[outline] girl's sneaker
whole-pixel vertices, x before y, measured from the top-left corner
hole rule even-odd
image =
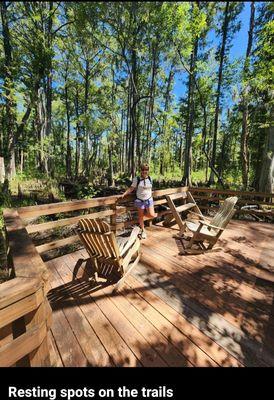
[[[146,234],[145,230],[141,230],[141,239],[146,239],[147,238],[147,234]]]

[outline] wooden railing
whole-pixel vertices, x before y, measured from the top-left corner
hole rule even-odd
[[[133,204],[134,195],[127,196],[124,200],[120,195],[105,197],[87,200],[80,200],[36,206],[24,207],[18,209],[20,217],[26,226],[26,230],[30,234],[36,233],[52,229],[68,226],[72,226],[78,222],[80,218],[105,218],[109,216],[111,227],[114,231],[125,228],[137,222],[136,216],[133,216],[135,208]],[[48,251],[79,242],[79,236],[72,231],[71,236],[38,245],[36,249],[40,254]],[[167,205],[165,194],[177,193],[188,190],[185,186],[171,189],[157,190],[153,191],[154,205]],[[62,219],[57,219],[53,221],[44,222],[37,224],[29,224],[29,219],[44,216],[58,214],[62,212]],[[86,211],[86,214],[64,217],[66,213],[75,212]],[[129,218],[125,221],[119,222],[119,216],[126,213],[130,213]],[[165,210],[158,212],[158,217],[171,212]]]
[[[30,235],[45,231],[68,226],[72,227],[84,216],[88,218],[109,218],[112,231],[116,231],[129,226],[137,222],[134,204],[133,206],[134,194],[123,199],[119,195],[86,200],[80,200],[33,206],[15,209],[8,209],[4,211],[4,219],[7,239],[9,264],[13,269],[12,279],[0,285],[0,366],[24,365],[41,366],[50,364],[49,349],[49,333],[52,312],[47,299],[47,294],[50,288],[49,275],[47,268],[40,255],[45,252],[75,243],[79,240],[77,235],[70,229],[71,236],[35,246]],[[201,203],[200,209],[218,209],[218,205],[228,196],[235,195],[239,197],[238,204],[257,204],[273,206],[272,201],[274,194],[215,190],[207,188],[191,188],[190,190],[194,198]],[[188,191],[187,186],[153,191],[154,206],[167,205],[165,195]],[[43,216],[52,216],[53,220],[32,224],[33,220]],[[158,217],[171,213],[167,208],[158,212]],[[128,218],[120,222],[121,216],[128,212]],[[272,210],[263,212],[273,215],[273,207]],[[249,212],[249,210],[239,210],[238,212]]]
[[[4,217],[8,246],[8,258],[10,265],[13,269],[13,278],[5,282],[0,285],[0,366],[50,366],[49,352],[48,333],[50,328],[52,311],[47,298],[47,293],[49,289],[49,284],[48,280],[49,276],[46,266],[39,255],[23,224],[17,210],[4,210]]]
[[[265,217],[274,218],[274,194],[272,193],[255,192],[226,190],[221,190],[209,188],[197,187],[192,187],[189,189],[198,205],[201,210],[207,210],[217,211],[220,205],[224,200],[226,198],[230,196],[236,196],[238,197],[236,214],[249,214],[258,219],[261,217]],[[252,207],[257,206],[256,209]]]

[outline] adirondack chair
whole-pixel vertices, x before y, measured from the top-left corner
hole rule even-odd
[[[130,237],[124,238],[119,238],[114,235],[107,223],[99,219],[87,219],[83,218],[78,223],[78,228],[77,232],[95,267],[97,274],[106,278],[115,277],[116,284],[113,291],[117,291],[122,285],[126,277],[130,272],[138,263],[140,259],[140,241],[138,237],[140,229],[139,227],[135,227],[132,231]]]
[[[236,211],[234,207],[238,199],[237,197],[229,197],[224,202],[210,223],[203,215],[190,211],[190,214],[199,219],[194,220],[188,219],[185,221],[186,229],[185,233],[180,237],[184,248],[182,253],[193,254],[198,254],[213,250],[221,250],[221,248],[213,248]]]
[[[163,223],[163,226],[169,227],[175,224],[179,225],[180,233],[181,234],[185,233],[186,225],[185,220],[181,218],[181,213],[187,213],[192,212],[189,210],[193,210],[202,217],[203,216],[193,197],[189,191],[186,191],[165,196],[167,200],[168,205],[171,212],[171,214],[167,214]],[[174,201],[179,201],[183,204],[175,205]]]

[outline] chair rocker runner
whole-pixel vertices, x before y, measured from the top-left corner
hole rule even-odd
[[[140,259],[140,242],[138,235],[140,232],[140,227],[135,227],[132,231],[130,237],[124,238],[115,236],[111,230],[109,224],[99,219],[87,219],[83,218],[78,223],[78,230],[77,232],[95,267],[97,274],[106,278],[114,275],[116,282],[118,278],[118,281],[112,291],[116,291],[120,288],[126,277],[130,272],[138,263]]]
[[[194,216],[199,218],[195,220],[188,219],[184,221],[186,228],[185,232],[179,236],[177,236],[181,241],[184,248],[182,254],[199,254],[211,251],[221,250],[221,247],[212,249],[218,240],[236,211],[234,207],[236,205],[238,198],[236,197],[229,197],[224,202],[210,223],[201,213],[189,212]]]

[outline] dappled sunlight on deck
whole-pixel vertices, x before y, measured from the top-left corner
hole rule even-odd
[[[147,228],[148,238],[142,242],[142,260],[126,279],[124,286],[116,294],[112,293],[113,286],[103,279],[95,281],[92,269],[85,261],[88,257],[84,249],[51,260],[46,263],[51,275],[51,289],[47,295],[53,311],[53,321],[51,331],[51,357],[54,365],[77,366],[274,366],[274,310],[273,301],[274,289],[273,224],[232,221],[219,241],[224,250],[206,254],[181,256],[176,241],[172,237],[177,228],[166,228],[158,225]]]

